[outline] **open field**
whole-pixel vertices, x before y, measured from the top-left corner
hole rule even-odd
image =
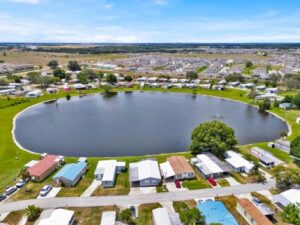
[[[4,60],[6,64],[7,63],[26,64],[40,65],[44,66],[47,65],[50,60],[57,60],[60,65],[65,64],[69,61],[72,60],[76,60],[81,62],[88,61],[106,60],[111,59],[121,58],[125,58],[129,56],[128,54],[79,54],[57,53],[35,52],[8,52],[6,56],[0,55],[0,60]]]
[[[33,159],[38,159],[38,155],[32,154],[19,149],[15,144],[12,137],[11,132],[13,128],[13,119],[17,113],[30,106],[37,103],[55,98],[65,97],[66,93],[61,92],[55,95],[49,95],[47,94],[39,98],[35,99],[13,106],[0,109],[0,122],[1,126],[0,133],[0,158],[2,162],[2,167],[0,177],[0,191],[4,191],[5,187],[14,183],[16,178],[24,164]],[[246,97],[246,92],[241,90],[232,89],[228,89],[225,91],[219,91],[199,89],[196,91],[199,94],[231,99],[240,101],[250,104],[253,102]],[[281,116],[290,123],[293,131],[292,137],[288,137],[291,139],[300,133],[299,125],[296,124],[295,119],[298,115],[300,118],[300,111],[287,111],[275,108],[270,111],[280,116]],[[79,185],[77,190],[76,195],[80,193],[92,179],[94,169],[98,161],[104,158],[90,158],[89,161],[91,173],[90,170],[85,177],[90,179],[84,186]],[[190,89],[171,89],[167,90],[160,88],[155,89],[147,88],[143,91],[161,91],[166,92],[191,93],[194,91]],[[148,156],[140,156],[138,157],[127,157],[117,158],[120,160],[125,160],[126,162],[135,161],[146,158]],[[275,153],[282,155],[281,158],[285,158],[285,161],[293,161],[291,157],[288,154],[280,152],[280,153],[273,149],[267,149]],[[164,154],[156,156],[159,163],[163,162],[170,154]],[[95,90],[90,90],[86,91],[87,95],[89,93],[101,92],[100,88]],[[185,153],[177,153],[190,159],[191,155],[187,152]],[[137,88],[133,89],[116,89],[117,91],[134,90],[140,90]],[[76,95],[79,93],[73,92],[68,93],[72,95]],[[73,158],[67,158],[67,160],[76,160]],[[62,195],[64,194],[64,190],[62,190]],[[263,142],[261,145],[266,146]]]

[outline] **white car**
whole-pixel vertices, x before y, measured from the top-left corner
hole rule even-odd
[[[45,186],[41,189],[40,194],[41,197],[45,197],[52,189],[52,186],[48,185]]]
[[[19,188],[23,187],[25,185],[25,181],[22,179],[21,179],[16,183],[16,187]]]
[[[16,191],[18,189],[14,186],[10,187],[8,187],[5,191],[5,193],[7,196],[10,195]]]

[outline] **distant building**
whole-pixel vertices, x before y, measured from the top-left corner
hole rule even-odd
[[[161,180],[161,176],[158,164],[156,160],[150,159],[146,159],[148,160],[143,160],[139,162],[135,163],[130,163],[129,168],[130,172],[129,170],[130,179],[132,186],[156,186],[160,184]]]
[[[257,147],[253,147],[252,149],[251,147],[251,154],[255,156],[255,157],[259,159],[260,163],[264,166],[269,167],[273,167],[275,165],[279,165],[284,163],[284,162],[280,160],[271,154],[269,152]]]
[[[290,153],[290,148],[291,142],[287,140],[280,139],[280,140],[275,141],[274,146],[274,147],[279,149],[288,153]]]
[[[61,166],[63,162],[63,158],[62,156],[52,155],[43,155],[41,160],[36,163],[31,167],[28,170],[32,180],[37,182],[41,182],[42,181],[48,176],[51,174]]]
[[[244,218],[250,225],[273,225],[273,223],[256,208],[248,199],[246,199],[243,198],[238,200],[236,208],[237,210]]]
[[[292,189],[285,191],[277,195],[275,195],[273,201],[278,205],[281,207],[284,207],[290,204],[294,204],[298,205],[299,208],[300,206],[300,189]]]
[[[42,96],[43,94],[41,90],[33,90],[35,91],[31,91],[26,94],[26,97],[31,98],[36,98]]]
[[[95,179],[103,181],[102,182],[102,186],[105,187],[113,187],[115,184],[115,180],[116,174],[118,174],[125,171],[126,167],[126,163],[124,162],[119,162],[115,160],[104,160],[98,162],[96,169],[94,173]]]
[[[50,217],[45,218],[40,220],[41,221],[37,224],[40,225],[73,225],[75,220],[74,217],[74,211],[72,211],[64,209],[56,209],[51,213]]]
[[[54,182],[58,183],[56,184],[61,184],[68,187],[72,187],[76,185],[76,184],[85,173],[87,168],[87,163],[85,162],[76,162],[78,163],[73,163],[65,165],[53,178]]]
[[[23,71],[27,70],[31,70],[35,67],[33,65],[29,64],[17,64],[5,63],[1,63],[0,66],[0,75],[3,74],[9,74]]]

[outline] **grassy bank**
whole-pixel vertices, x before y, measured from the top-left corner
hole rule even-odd
[[[45,95],[39,98],[28,101],[12,106],[7,107],[0,109],[0,122],[1,126],[0,133],[0,158],[2,163],[0,177],[0,193],[4,190],[6,186],[13,184],[23,165],[33,159],[38,159],[38,155],[33,154],[19,149],[13,140],[11,132],[13,128],[13,118],[21,111],[35,104],[55,98],[62,98],[66,96],[66,93],[61,92],[55,95]],[[247,99],[245,91],[233,89],[229,89],[225,91],[220,91],[197,89],[197,94],[220,97],[240,101],[251,104],[253,100]],[[295,124],[295,118],[300,115],[299,111],[286,111],[278,109],[274,109],[273,112],[287,120],[291,125],[293,132],[292,137],[294,137],[300,132],[297,124]],[[147,88],[143,90],[146,91],[177,92],[180,93],[191,93],[194,91],[190,89],[168,89],[168,90],[160,88],[155,89]],[[94,170],[98,161],[104,157],[100,158],[89,158],[90,168],[91,171],[87,172],[86,178],[92,179]],[[122,157],[118,158],[127,162],[133,161],[137,161],[141,159],[147,158],[147,156],[140,156],[138,157]],[[164,154],[156,156],[156,157],[159,162],[165,161],[167,157],[174,154]],[[100,92],[102,91],[99,89],[95,90],[90,90],[85,92],[86,94]],[[184,155],[187,159],[192,156],[188,153],[179,153],[179,155]],[[117,89],[117,91],[140,90],[137,88],[133,89]],[[67,161],[73,161],[75,158],[67,158]],[[75,92],[70,92],[71,95],[79,95]],[[59,195],[69,195],[63,192]],[[81,186],[86,187],[87,183]],[[78,191],[77,195],[81,191]]]

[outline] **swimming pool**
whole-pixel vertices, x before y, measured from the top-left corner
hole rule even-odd
[[[227,209],[222,202],[218,201],[206,201],[202,203],[198,203],[197,206],[198,210],[200,210],[205,217],[205,220],[207,224],[214,223],[220,223],[224,225],[238,225],[237,221],[235,219],[232,215]]]

